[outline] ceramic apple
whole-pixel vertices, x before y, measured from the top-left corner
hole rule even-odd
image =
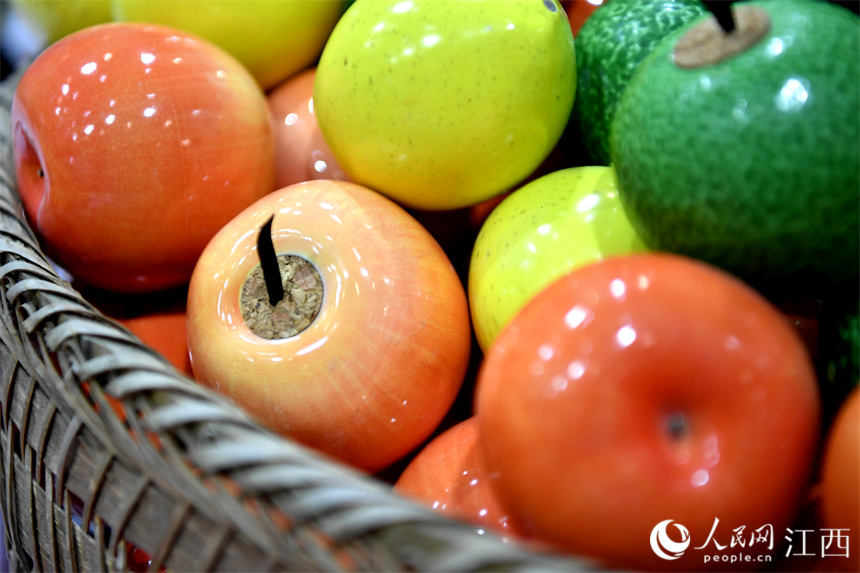
[[[394,485],[394,493],[412,499],[454,519],[471,524],[482,530],[488,530],[504,537],[521,535],[516,525],[502,506],[492,487],[479,442],[478,423],[476,417],[470,417],[443,432],[424,447],[405,469]]]
[[[29,22],[36,27],[45,44],[50,44],[78,30],[94,25],[110,22],[112,18],[110,0],[12,0],[13,7]]]
[[[468,291],[474,329],[481,348],[486,352],[500,331],[523,306],[543,288],[570,270],[607,257],[642,252],[647,249],[630,224],[620,203],[613,170],[602,165],[564,169],[545,175],[516,190],[495,207],[481,227],[473,248],[468,279]]]
[[[348,180],[333,155],[319,129],[314,109],[313,96],[313,88],[316,71],[315,67],[304,71],[286,80],[271,90],[267,95],[272,118],[273,133],[275,141],[275,158],[276,168],[275,187],[279,188],[314,179],[329,179]]]
[[[604,0],[566,0],[563,3],[573,33],[576,38],[582,26],[592,13],[604,3]]]
[[[196,379],[230,397],[268,427],[370,473],[387,467],[423,442],[443,420],[464,381],[470,354],[470,332],[466,292],[447,256],[431,235],[399,206],[374,191],[349,182],[317,179],[280,189],[258,201],[227,224],[210,242],[196,266],[188,294],[188,341]],[[260,282],[261,260],[257,244],[261,228],[271,216],[272,254],[279,254],[284,295],[276,305],[263,292],[272,290]]]
[[[267,1],[215,0],[177,2],[173,0],[112,0],[114,17],[119,21],[136,21],[157,23],[183,29],[207,39],[235,56],[254,76],[265,90],[313,64],[319,56],[328,37],[344,8],[343,0],[279,0]]]
[[[357,0],[340,20],[325,47],[318,66],[314,102],[319,125],[334,154],[349,177],[409,207],[439,210],[470,206],[501,193],[525,179],[549,155],[565,128],[574,101],[576,72],[573,36],[565,14],[557,0],[474,0]]]
[[[751,570],[762,566],[779,546],[803,505],[816,461],[822,417],[818,382],[804,343],[780,311],[750,286],[722,270],[692,259],[662,252],[612,257],[576,269],[553,282],[530,301],[503,330],[485,358],[476,388],[476,411],[481,445],[493,486],[505,508],[536,537],[572,553],[593,558],[609,569],[644,571]],[[689,547],[668,536],[650,537],[671,519],[688,530]],[[749,535],[769,523],[770,542],[751,543]]]
[[[201,250],[221,226],[274,187],[273,140],[265,96],[245,68],[224,51],[196,37],[170,28],[137,24],[106,24],[81,30],[48,47],[29,67],[17,87],[12,107],[16,175],[25,212],[48,255],[80,281],[109,290],[132,292],[154,291],[187,283]]]
[[[183,288],[169,290],[156,293],[132,294],[115,293],[83,285],[79,291],[86,301],[93,305],[105,316],[118,322],[139,338],[143,344],[163,357],[180,372],[188,376],[193,376],[187,342],[186,323],[186,309],[187,291]]]

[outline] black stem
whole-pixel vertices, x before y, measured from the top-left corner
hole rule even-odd
[[[267,290],[270,304],[274,307],[284,298],[284,292],[277,256],[272,240],[271,231],[274,215],[272,215],[260,229],[257,244],[261,267]]]
[[[731,33],[735,28],[735,22],[732,13],[732,2],[726,1],[718,1],[710,4],[709,7],[712,13],[720,26],[726,34]]]

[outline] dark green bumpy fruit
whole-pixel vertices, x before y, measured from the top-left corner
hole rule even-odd
[[[611,148],[622,202],[633,226],[651,249],[684,254],[722,267],[769,294],[815,294],[857,276],[860,271],[860,47],[860,19],[845,8],[823,2],[803,0],[762,0],[734,4],[738,30],[748,29],[756,18],[765,25],[758,38],[735,54],[714,58],[676,53],[676,46],[707,24],[719,29],[709,17],[687,26],[667,37],[641,66],[620,100],[613,127]]]
[[[597,164],[608,166],[610,125],[621,94],[641,63],[664,37],[706,12],[704,5],[698,0],[611,0],[594,12],[584,24],[575,40],[577,67],[577,93],[572,120],[592,161]]]

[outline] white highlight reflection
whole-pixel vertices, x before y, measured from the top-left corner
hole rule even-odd
[[[406,0],[395,5],[391,10],[395,13],[403,13],[409,11],[413,6],[413,2],[410,0]]]
[[[775,99],[775,104],[778,109],[782,111],[789,112],[797,111],[803,107],[808,100],[809,94],[807,87],[804,85],[805,80],[794,78],[790,78],[785,83],[778,94]]]
[[[709,480],[709,474],[708,470],[704,469],[700,469],[692,474],[691,479],[691,485],[694,487],[699,487],[705,485]]]
[[[610,284],[610,292],[614,298],[619,299],[625,295],[626,291],[626,286],[624,282],[620,279],[614,279]]]
[[[584,322],[588,315],[587,309],[577,305],[570,310],[565,316],[565,323],[569,328],[574,329],[581,325]]]
[[[623,326],[616,334],[616,339],[619,344],[623,349],[631,345],[635,341],[636,337],[636,331],[630,326]]]

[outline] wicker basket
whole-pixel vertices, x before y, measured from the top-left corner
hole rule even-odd
[[[594,570],[588,562],[536,554],[394,496],[389,486],[349,470],[259,427],[246,413],[182,375],[120,325],[102,315],[55,272],[23,218],[14,180],[10,111],[13,79],[0,86],[0,346],[0,465],[4,483],[0,497],[11,570],[103,571],[129,569],[129,547],[137,547],[152,556],[150,570],[199,571],[295,570],[299,571],[490,570]],[[107,396],[120,401],[126,416],[117,416]]]

